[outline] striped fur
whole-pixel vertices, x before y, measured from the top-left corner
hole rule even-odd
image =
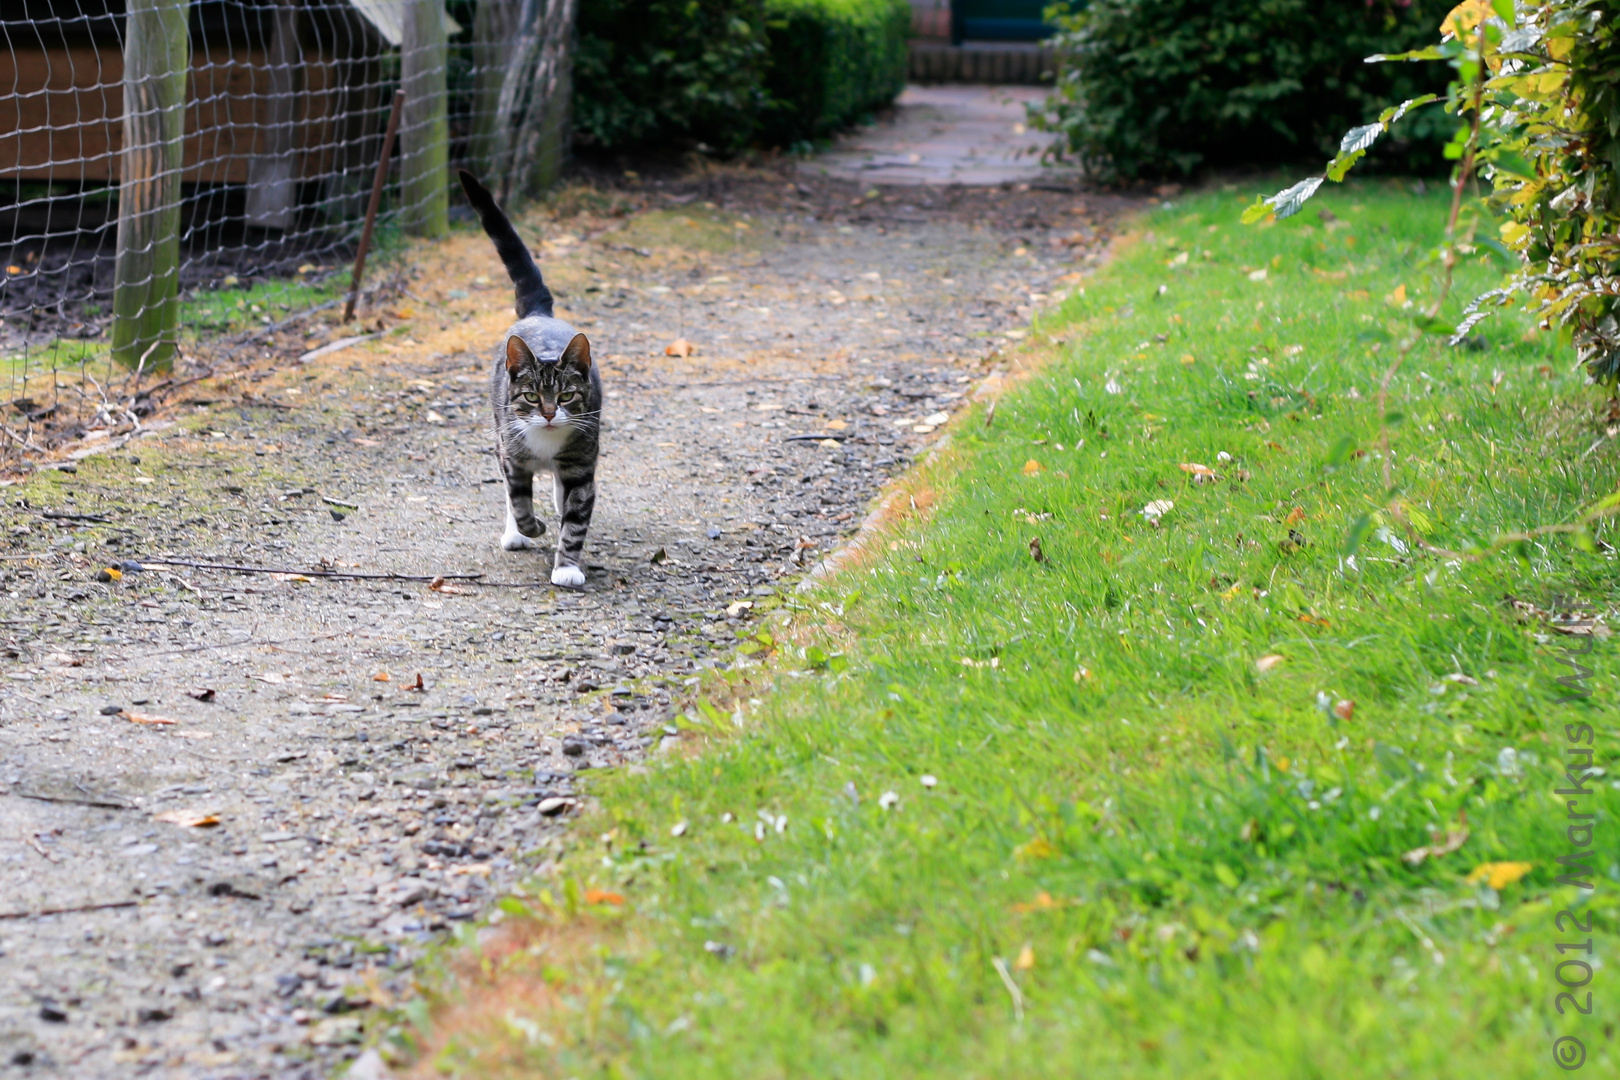
[[[578,588],[586,582],[581,557],[595,505],[595,470],[598,456],[602,390],[587,338],[551,314],[550,296],[531,257],[502,211],[477,181],[464,171],[462,181],[514,282],[520,318],[509,330],[492,365],[490,390],[497,459],[507,482],[508,514],[501,545],[510,551],[532,547],[546,529],[533,510],[535,475],[549,472],[553,479],[553,505],[561,520],[551,580],[559,586]]]

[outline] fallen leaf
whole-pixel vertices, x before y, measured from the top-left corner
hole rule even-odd
[[[1407,298],[1407,292],[1405,284],[1400,284],[1394,289],[1389,298],[1390,303],[1399,306],[1405,303]]]
[[[174,725],[180,721],[151,714],[137,713],[126,710],[118,715],[127,720],[138,724],[155,725]]]
[[[1038,892],[1032,901],[1012,904],[1012,910],[1017,913],[1027,913],[1040,910],[1051,910],[1059,905],[1055,902],[1049,892],[1043,890]]]
[[[1013,965],[1014,969],[1020,971],[1028,971],[1035,966],[1035,955],[1031,944],[1025,943],[1022,947]]]
[[[649,557],[649,562],[654,565],[662,564],[667,561],[669,557],[665,548],[661,546]]]
[[[1296,507],[1291,510],[1284,523],[1288,525],[1293,525],[1303,521],[1306,516],[1302,508]]]
[[[743,601],[736,601],[728,605],[726,609],[726,615],[730,618],[735,618],[743,612],[752,608],[754,605],[752,601],[741,600]]]
[[[1031,556],[1037,563],[1045,561],[1045,557],[1039,536],[1030,540],[1029,544],[1029,548]]]
[[[387,672],[380,672],[373,676],[373,681],[382,682],[388,682],[392,680]]]
[[[215,700],[216,696],[216,692],[213,688],[199,687],[187,691],[188,696],[201,702],[211,702]]]
[[[445,870],[446,876],[489,876],[491,872],[490,864],[480,863],[454,865]]]
[[[176,809],[160,812],[153,816],[154,821],[190,828],[202,828],[220,825],[220,819],[217,814],[190,809]]]
[[[1022,468],[1023,475],[1035,475],[1043,471],[1043,466],[1037,461],[1033,459],[1029,459]]]
[[[1355,707],[1355,701],[1347,699],[1340,699],[1333,707],[1333,712],[1336,717],[1341,720],[1348,721],[1352,719]]]
[[[417,672],[414,685],[407,687],[408,690],[420,692],[425,692],[426,688],[421,674]]]
[[[1325,629],[1330,628],[1330,622],[1322,617],[1309,613],[1303,613],[1297,617],[1299,621]]]
[[[1466,880],[1470,885],[1484,881],[1494,890],[1500,891],[1508,885],[1518,881],[1534,868],[1532,862],[1487,862],[1478,866],[1468,874]]]
[[[376,447],[381,445],[381,441],[358,437],[353,437],[350,442],[363,447]]]
[[[1151,521],[1155,521],[1174,508],[1174,503],[1170,500],[1155,500],[1148,503],[1141,511],[1142,515]]]
[[[1279,664],[1285,659],[1281,654],[1268,654],[1259,658],[1255,664],[1257,671],[1261,673],[1266,673]]]
[[[461,595],[466,594],[468,590],[447,582],[443,576],[436,576],[429,584],[430,591],[448,595]]]
[[[1401,859],[1413,867],[1418,867],[1426,858],[1433,857],[1437,858],[1458,850],[1469,837],[1469,830],[1464,826],[1457,826],[1448,829],[1443,838],[1436,830],[1431,830],[1431,844],[1403,853]]]
[[[1185,462],[1178,465],[1180,469],[1192,475],[1195,483],[1208,483],[1217,481],[1221,478],[1213,469],[1200,463],[1190,462]]]
[[[588,904],[606,904],[616,906],[622,906],[625,902],[625,898],[620,894],[593,888],[585,891],[583,900]]]
[[[679,357],[688,357],[694,355],[698,352],[697,347],[682,337],[667,345],[664,351],[666,356]]]

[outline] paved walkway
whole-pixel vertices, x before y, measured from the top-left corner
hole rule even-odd
[[[816,175],[879,184],[954,185],[988,186],[1017,183],[1075,185],[1079,171],[1071,166],[1055,167],[1041,164],[1041,153],[1052,143],[1052,135],[1028,128],[1026,106],[1041,101],[1048,91],[1041,87],[956,85],[940,86],[912,86],[903,91],[892,114],[871,126],[840,139],[833,149],[800,167]]]

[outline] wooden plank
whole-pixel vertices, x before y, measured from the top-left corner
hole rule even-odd
[[[245,216],[247,224],[282,231],[294,223],[297,197],[297,119],[296,74],[298,62],[297,9],[290,0],[278,0],[273,18],[264,96],[260,99],[263,114],[248,170],[248,187]]]
[[[0,87],[14,87],[10,97],[0,99],[0,178],[81,182],[116,182],[123,148],[123,56],[114,50],[100,53],[92,45],[65,48],[0,50]],[[187,182],[248,183],[251,160],[265,152],[266,100],[271,91],[273,73],[267,52],[216,46],[193,55],[188,80],[182,179]],[[295,96],[295,174],[306,179],[321,176],[332,164],[341,128],[338,62],[327,55],[301,57],[304,92]]]
[[[160,371],[172,365],[178,310],[180,182],[189,59],[188,0],[128,0],[125,32],[123,137],[113,308],[112,356],[126,367]]]

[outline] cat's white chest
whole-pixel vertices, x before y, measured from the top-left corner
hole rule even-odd
[[[535,425],[527,428],[523,434],[523,442],[531,457],[547,463],[553,461],[567,443],[572,431],[567,427],[548,427]]]

